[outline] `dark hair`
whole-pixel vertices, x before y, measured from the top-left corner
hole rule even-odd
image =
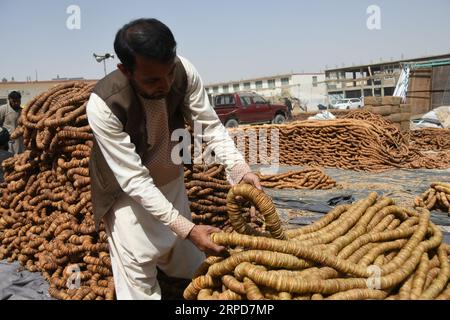
[[[1,127],[0,125],[0,146],[2,147],[7,147],[10,139],[10,135],[8,130],[4,127]]]
[[[117,32],[114,43],[115,52],[122,63],[130,72],[134,71],[136,55],[140,55],[157,61],[163,63],[171,62],[176,56],[176,42],[172,33],[166,25],[155,19],[139,19],[130,22],[124,26]]]
[[[11,99],[21,99],[21,94],[19,93],[21,92],[13,91],[9,93],[8,98]]]

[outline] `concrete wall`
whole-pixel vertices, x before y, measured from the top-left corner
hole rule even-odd
[[[327,105],[327,91],[325,81],[325,74],[317,74],[315,75],[293,75],[293,82],[296,86],[292,87],[291,90],[292,96],[297,98],[301,101],[303,105],[307,107],[307,111],[314,111],[318,110],[317,105],[322,104]],[[317,77],[317,81],[314,86],[313,77]]]

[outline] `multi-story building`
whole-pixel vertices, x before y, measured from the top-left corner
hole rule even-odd
[[[368,96],[392,96],[403,68],[404,64],[412,65],[425,62],[430,63],[450,59],[450,54],[444,55],[432,56],[394,61],[347,67],[326,70],[325,74],[326,78],[325,83],[326,83],[327,93],[331,101],[338,100],[344,98],[358,98]]]
[[[293,73],[289,74],[258,78],[212,84],[207,85],[206,89],[209,95],[247,91],[255,92],[269,99],[275,99],[285,97],[299,100],[301,105],[309,110],[316,110],[318,104],[324,104],[326,101],[326,87],[324,82],[325,78],[325,74],[321,73]]]

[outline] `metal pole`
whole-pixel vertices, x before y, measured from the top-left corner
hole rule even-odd
[[[106,59],[103,60],[104,65],[104,69],[105,77],[107,75],[106,68],[106,60],[105,62]]]

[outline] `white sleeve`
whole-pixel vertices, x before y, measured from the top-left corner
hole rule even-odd
[[[233,185],[239,183],[242,178],[246,173],[251,172],[242,155],[238,150],[210,103],[205,89],[200,76],[195,68],[187,59],[180,57],[187,74],[188,82],[187,92],[185,104],[189,107],[189,116],[187,120],[193,129],[196,137],[207,144],[207,148],[213,151],[218,162],[224,165],[229,182]],[[195,132],[195,127],[201,127],[202,133]]]
[[[180,224],[180,219],[184,218],[179,213],[155,185],[152,178],[149,173],[148,169],[142,164],[142,160],[135,150],[135,145],[131,142],[130,137],[123,129],[123,125],[120,121],[111,111],[104,101],[94,93],[92,93],[88,102],[86,111],[87,113],[89,124],[93,132],[101,151],[123,191],[141,205],[147,212],[155,217],[164,224],[170,226],[175,223]],[[172,228],[174,232],[180,235],[177,231]]]

